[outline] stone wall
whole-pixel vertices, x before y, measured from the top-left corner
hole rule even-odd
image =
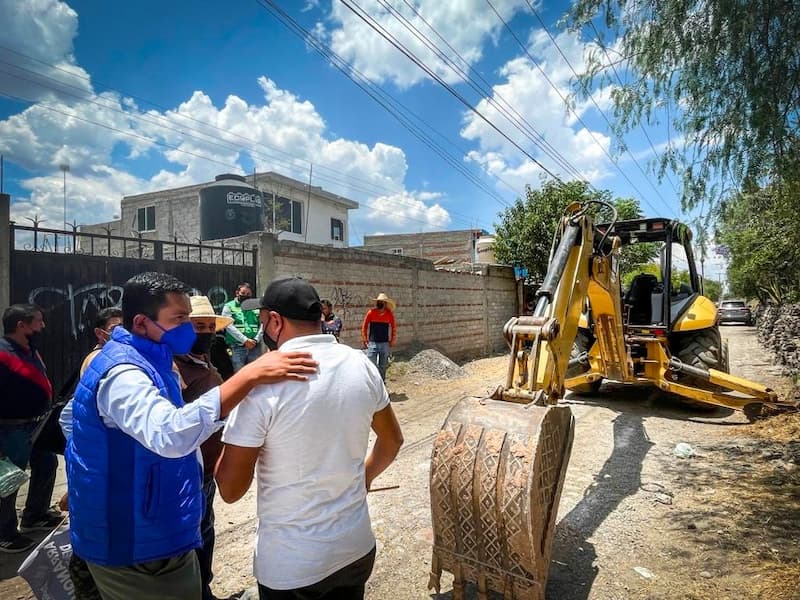
[[[342,341],[356,347],[360,347],[360,327],[364,315],[378,293],[385,292],[397,302],[395,316],[398,332],[396,351],[411,351],[422,348],[433,348],[454,359],[468,358],[504,350],[506,346],[502,332],[504,323],[516,313],[516,284],[511,267],[484,266],[474,274],[435,270],[431,261],[348,248],[340,249],[279,240],[267,232],[228,241],[251,243],[256,239],[259,247],[257,293],[262,293],[267,282],[277,277],[299,276],[309,280],[323,297],[330,299],[334,305],[334,310],[344,321]]]
[[[757,314],[758,340],[769,350],[774,354],[777,364],[784,366],[788,375],[797,376],[800,372],[800,304],[791,304],[787,305],[759,307]]]

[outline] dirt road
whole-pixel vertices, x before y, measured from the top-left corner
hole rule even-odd
[[[568,398],[576,418],[575,442],[561,502],[547,597],[561,600],[651,598],[781,598],[782,580],[800,577],[800,554],[796,542],[800,529],[800,477],[794,467],[800,460],[800,448],[794,446],[793,463],[781,447],[745,439],[751,427],[742,415],[725,409],[711,412],[692,409],[651,390],[606,385],[598,396]],[[432,538],[428,485],[429,460],[432,440],[450,408],[464,395],[481,395],[501,381],[507,364],[504,355],[467,364],[468,376],[448,381],[434,381],[396,367],[390,373],[388,385],[407,440],[396,462],[374,485],[401,487],[368,496],[378,544],[378,560],[368,587],[368,598],[399,600],[433,597],[427,588]],[[253,491],[239,505],[221,508],[218,514],[219,549],[216,561],[220,595],[232,594],[251,584],[250,550],[255,525]],[[775,387],[785,383],[757,344],[753,328],[725,327],[722,334],[730,339],[731,371]],[[689,443],[699,455],[691,459],[676,458],[672,451],[679,442]],[[444,576],[441,598],[450,600],[451,579]],[[633,570],[639,566],[653,575],[649,580]]]
[[[606,385],[598,395],[567,398],[576,418],[575,442],[560,506],[547,598],[556,600],[598,600],[695,598],[699,599],[800,598],[800,467],[800,443],[777,443],[752,436],[771,432],[747,423],[741,414],[725,410],[709,412],[689,408],[652,390]],[[492,357],[467,364],[468,376],[441,382],[410,372],[402,363],[391,366],[388,385],[407,440],[396,462],[374,485],[401,487],[368,496],[378,543],[378,559],[366,594],[370,600],[433,598],[427,588],[432,536],[429,507],[428,476],[431,442],[449,410],[463,395],[481,395],[503,378],[506,357]],[[220,598],[236,595],[253,585],[251,558],[255,521],[254,490],[233,506],[217,501],[217,543],[214,590]],[[725,327],[722,334],[730,339],[731,371],[775,387],[786,384],[778,369],[770,366],[750,327]],[[28,598],[17,578],[0,582],[1,598]],[[689,459],[676,458],[672,451],[679,442],[688,443],[698,455]],[[451,579],[444,575],[441,598],[450,600]]]

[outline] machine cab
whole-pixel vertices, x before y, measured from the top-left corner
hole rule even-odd
[[[638,264],[632,277],[628,276],[621,291],[625,325],[630,328],[650,330],[655,329],[663,335],[679,329],[681,320],[691,306],[702,296],[701,281],[696,269],[691,245],[692,233],[687,226],[677,221],[663,218],[651,218],[616,222],[610,235],[620,237],[622,248],[622,262],[634,263],[644,259],[645,264]],[[599,225],[598,229],[603,231],[610,225]]]

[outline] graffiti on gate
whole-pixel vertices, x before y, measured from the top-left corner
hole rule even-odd
[[[28,302],[47,309],[62,305],[69,306],[69,321],[71,334],[74,339],[78,339],[78,334],[93,326],[88,317],[107,307],[120,305],[123,293],[123,287],[100,282],[85,285],[75,288],[71,283],[64,288],[45,286],[33,289],[29,294]]]
[[[225,303],[227,303],[229,299],[228,293],[223,286],[215,286],[210,288],[204,295],[200,289],[195,288],[191,291],[192,295],[203,295],[207,296],[210,302],[217,313],[221,311]]]
[[[71,335],[75,340],[83,332],[94,327],[94,318],[100,310],[108,307],[121,306],[123,294],[123,287],[99,282],[76,287],[69,283],[65,288],[49,286],[44,286],[33,289],[28,296],[28,302],[41,307],[46,310],[51,310],[62,305],[69,310],[68,319]],[[228,293],[223,286],[213,286],[205,294],[209,299],[216,312],[220,312],[223,306],[229,299]],[[203,295],[203,292],[196,288],[191,291],[195,295]]]

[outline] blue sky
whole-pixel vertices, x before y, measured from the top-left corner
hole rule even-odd
[[[114,3],[89,0],[0,0],[0,22],[10,24],[0,48],[0,153],[5,155],[5,190],[13,196],[12,216],[17,219],[40,214],[53,226],[61,224],[62,182],[58,164],[68,161],[68,219],[84,223],[111,219],[123,195],[209,180],[225,171],[274,170],[305,180],[313,163],[314,183],[362,204],[350,217],[350,244],[360,244],[364,234],[481,227],[491,231],[499,210],[523,193],[525,184],[538,187],[542,169],[370,29],[338,0],[279,1],[275,2],[319,40],[444,136],[438,139],[459,171],[431,150],[308,45],[285,28],[258,0],[224,3],[209,0]],[[573,169],[599,189],[638,199],[647,215],[682,216],[674,186],[639,172],[654,158],[649,144],[638,130],[624,139],[631,152],[610,160],[612,136],[598,108],[580,101],[571,113],[564,106],[571,74],[558,49],[579,69],[593,41],[556,29],[566,3],[531,3],[514,0],[357,0],[356,4],[377,20],[537,161],[565,180]],[[438,34],[488,83],[486,94],[478,94],[404,27],[386,8],[392,6],[451,57],[455,56]],[[512,105],[517,123],[536,132],[526,137],[507,122],[490,101]],[[529,138],[540,133],[564,160],[560,166]],[[609,88],[595,91],[595,103],[610,116]],[[668,140],[668,132],[664,126],[648,130],[656,149]],[[493,11],[493,6],[524,44],[520,46]],[[543,32],[537,15],[547,24],[559,48]],[[717,260],[707,264],[707,274],[716,278]]]

